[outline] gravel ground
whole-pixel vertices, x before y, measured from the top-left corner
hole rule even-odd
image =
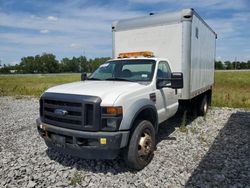
[[[38,116],[38,99],[28,98],[17,99],[9,97],[0,97],[0,187],[109,187],[246,187],[250,187],[250,111],[246,111],[241,109],[217,108],[212,108],[205,118],[200,117],[196,118],[188,118],[186,127],[179,127],[181,124],[181,117],[177,115],[166,122],[160,127],[157,148],[155,155],[151,163],[144,169],[138,172],[129,170],[121,159],[106,161],[84,160],[60,154],[52,150],[48,150],[44,142],[38,135],[36,129],[35,120]]]

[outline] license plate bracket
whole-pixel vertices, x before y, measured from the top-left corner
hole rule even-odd
[[[54,134],[51,134],[51,138],[54,145],[58,147],[65,147],[65,137],[63,136],[58,135]]]

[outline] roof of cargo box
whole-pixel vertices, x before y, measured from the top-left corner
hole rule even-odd
[[[128,19],[121,20],[113,22],[112,26],[112,30],[114,31],[118,31],[134,29],[139,28],[154,26],[156,26],[173,23],[178,23],[187,20],[192,20],[192,16],[195,15],[216,35],[216,34],[210,26],[196,13],[194,9],[190,8],[191,9],[184,9],[180,11],[163,13],[155,14],[151,14],[146,16]]]

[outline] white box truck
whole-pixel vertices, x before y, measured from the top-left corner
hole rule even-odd
[[[113,59],[104,63],[93,73],[88,77],[82,73],[82,81],[53,87],[44,92],[40,100],[40,116],[37,120],[38,133],[43,137],[48,147],[52,147],[60,151],[84,158],[99,159],[113,159],[121,152],[126,162],[129,167],[139,170],[145,167],[153,157],[159,124],[171,117],[176,113],[180,105],[187,105],[197,110],[200,115],[205,114],[211,101],[212,88],[214,81],[214,69],[216,34],[198,15],[193,9],[187,9],[171,13],[164,13],[131,19],[122,20],[114,22],[112,26],[113,36]]]

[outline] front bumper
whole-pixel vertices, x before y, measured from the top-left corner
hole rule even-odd
[[[117,157],[119,150],[127,145],[129,137],[129,131],[107,132],[91,132],[75,130],[69,129],[47,124],[41,122],[40,117],[36,121],[38,131],[40,135],[45,141],[46,145],[55,149],[60,152],[61,152],[82,158],[89,159],[113,159]]]

